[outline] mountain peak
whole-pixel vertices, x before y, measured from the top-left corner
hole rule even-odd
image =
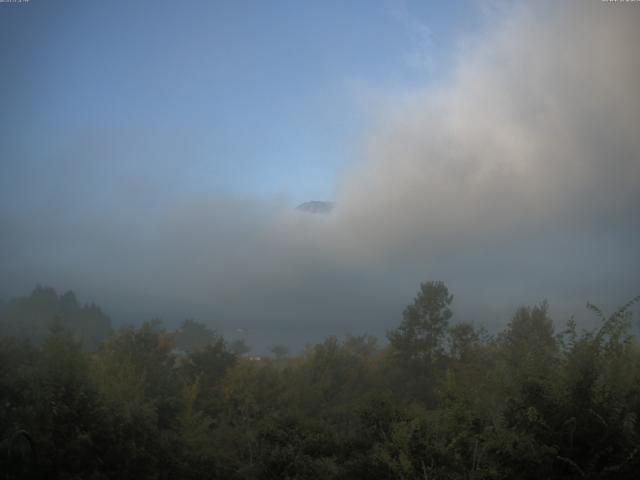
[[[296,207],[296,211],[297,210],[309,213],[318,214],[328,214],[332,211],[334,206],[334,202],[324,201],[309,201],[303,203]]]

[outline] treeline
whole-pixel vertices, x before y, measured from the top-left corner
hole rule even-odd
[[[405,309],[400,326],[388,333],[389,344],[380,348],[373,337],[330,338],[295,357],[287,357],[285,348],[275,349],[275,356],[258,360],[245,357],[207,327],[192,320],[171,333],[152,322],[112,333],[95,349],[85,348],[62,315],[45,339],[37,343],[4,335],[0,341],[0,468],[9,478],[114,479],[484,479],[637,478],[640,467],[640,344],[631,334],[630,303],[608,317],[593,306],[588,306],[602,321],[597,329],[579,332],[572,320],[557,334],[545,304],[518,310],[503,331],[493,336],[471,323],[452,322],[452,297],[443,282],[423,283],[413,303]]]
[[[94,303],[81,305],[71,290],[59,296],[53,288],[37,286],[28,297],[17,297],[6,303],[0,301],[0,335],[12,337],[18,339],[27,339],[36,344],[42,343],[49,335],[52,329],[60,328],[66,330],[86,350],[94,350],[113,332],[109,317]]]

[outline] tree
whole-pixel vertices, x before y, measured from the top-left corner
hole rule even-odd
[[[449,345],[450,355],[453,359],[458,360],[465,361],[472,356],[473,351],[481,344],[481,338],[482,330],[477,330],[473,324],[469,323],[460,323],[453,326],[449,329]]]
[[[94,351],[98,349],[99,344],[112,334],[111,321],[96,304],[81,305],[71,290],[59,296],[53,288],[37,286],[28,297],[19,297],[12,300],[0,309],[0,334],[8,335],[18,338],[27,338],[36,343],[42,343],[50,334],[49,325],[54,321],[72,335],[75,341],[79,342],[84,350]]]
[[[447,332],[448,322],[452,315],[450,307],[453,297],[444,283],[440,281],[430,281],[422,284],[413,304],[407,306],[403,313],[403,320],[398,328],[388,334],[394,356],[404,363],[430,367],[437,363],[444,353],[444,340]]]
[[[283,360],[289,353],[289,348],[283,345],[275,345],[277,346],[273,346],[270,350],[271,352],[277,360]]]
[[[198,389],[196,397],[198,407],[205,409],[213,408],[211,404],[217,402],[218,398],[213,394],[214,390],[225,374],[237,361],[237,356],[227,348],[227,345],[222,337],[218,337],[216,342],[190,354],[182,363],[179,370],[183,378],[190,384],[198,383]]]
[[[239,357],[251,351],[251,347],[247,345],[244,339],[238,339],[231,342],[230,349],[233,354]]]
[[[558,346],[557,340],[554,334],[553,322],[548,313],[548,305],[545,301],[533,308],[527,307],[522,307],[518,309],[504,331],[499,335],[498,339],[510,365],[517,368],[521,373],[525,372],[524,368],[537,372],[544,377],[544,372],[540,367],[545,366],[552,368]]]
[[[192,319],[186,319],[176,331],[174,337],[175,347],[188,353],[194,352],[204,348],[208,345],[214,344],[218,338],[215,332],[204,324]]]

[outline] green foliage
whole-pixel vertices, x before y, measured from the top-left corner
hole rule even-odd
[[[437,364],[444,354],[444,342],[447,332],[448,322],[452,315],[450,307],[453,297],[443,282],[428,282],[421,284],[420,290],[413,303],[407,307],[403,313],[403,320],[397,330],[391,331],[388,336],[395,354],[400,361],[406,364],[429,368]]]
[[[284,348],[273,352],[277,357],[258,360],[241,356],[225,340],[203,324],[186,320],[176,332],[164,331],[158,323],[120,329],[89,354],[61,316],[38,343],[0,336],[0,470],[12,479],[25,472],[38,478],[143,479],[413,479],[633,479],[640,470],[640,343],[631,335],[631,302],[608,317],[595,306],[588,306],[602,321],[596,330],[579,332],[574,320],[557,336],[546,304],[518,309],[504,330],[493,338],[472,323],[450,323],[452,297],[442,282],[424,283],[413,304],[406,308],[399,328],[389,334],[390,344],[380,349],[372,336],[329,338],[298,356],[287,356]],[[26,310],[48,316],[52,305],[78,305],[74,297],[43,289],[28,300]],[[24,439],[31,438],[39,461],[17,452],[30,448]]]
[[[216,333],[204,324],[192,319],[186,319],[173,335],[173,343],[174,347],[185,352],[189,353],[197,351],[217,342],[218,340]]]
[[[243,339],[237,339],[232,342],[230,346],[230,350],[237,356],[241,356],[251,351],[251,349],[246,343]]]

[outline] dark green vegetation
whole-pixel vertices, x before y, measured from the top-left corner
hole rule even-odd
[[[170,333],[154,322],[112,333],[98,307],[80,307],[71,293],[59,297],[51,290],[37,289],[32,296],[1,306],[0,325],[5,335],[0,342],[0,468],[9,478],[174,479],[462,479],[635,478],[640,470],[640,343],[630,335],[630,304],[608,317],[591,306],[602,322],[594,331],[579,332],[571,321],[562,333],[556,334],[545,304],[518,310],[502,333],[492,337],[470,323],[452,322],[451,297],[444,283],[423,283],[414,303],[406,308],[400,326],[389,333],[389,345],[380,349],[372,337],[329,338],[298,357],[290,357],[285,346],[273,347],[273,357],[257,360],[241,356],[243,346],[234,348],[198,321],[186,321],[179,330]],[[32,342],[15,337],[18,331],[6,330],[17,321],[25,322]],[[41,329],[55,319],[45,339]],[[34,445],[37,464],[26,434]]]

